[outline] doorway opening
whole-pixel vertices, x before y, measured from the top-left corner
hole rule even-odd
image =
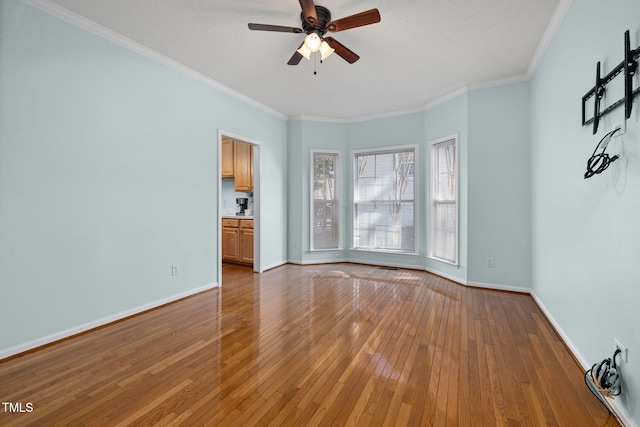
[[[222,286],[223,279],[222,275],[223,263],[230,263],[259,273],[263,271],[261,263],[260,226],[260,206],[261,146],[260,142],[228,131],[218,130],[218,197],[217,246],[218,250],[217,269],[217,282]]]

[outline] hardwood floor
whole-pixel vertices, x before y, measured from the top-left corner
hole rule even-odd
[[[428,426],[619,426],[584,385],[583,373],[530,296],[465,287],[425,272],[345,264],[306,266],[286,265],[260,275],[252,273],[249,268],[224,264],[222,289],[212,290],[25,355],[0,362],[0,401],[33,405],[32,412],[10,413],[0,408],[0,426],[112,425],[313,426]]]

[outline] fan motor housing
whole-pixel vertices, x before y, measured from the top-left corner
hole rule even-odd
[[[331,14],[329,10],[325,7],[316,5],[315,8],[316,9],[317,21],[313,25],[308,23],[308,22],[305,18],[304,13],[301,13],[302,28],[307,35],[314,32],[322,36],[327,32],[326,26],[331,20]]]

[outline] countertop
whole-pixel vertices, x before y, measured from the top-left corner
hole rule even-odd
[[[243,215],[237,215],[234,213],[223,213],[222,216],[222,218],[233,219],[254,219],[253,215],[247,215],[241,216]]]

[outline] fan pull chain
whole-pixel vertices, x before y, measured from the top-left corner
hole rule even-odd
[[[317,54],[312,55],[314,56],[314,75],[317,75]]]

